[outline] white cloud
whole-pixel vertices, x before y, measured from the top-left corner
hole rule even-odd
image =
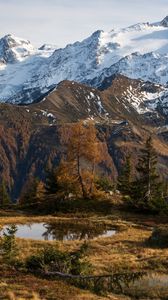
[[[160,20],[168,14],[168,0],[155,0],[151,1],[143,0],[84,0],[28,0],[0,0],[0,35],[2,36],[8,33],[12,33],[23,38],[27,38],[36,45],[40,45],[45,42],[60,45],[62,46],[68,43],[85,38],[94,31],[98,29],[110,30],[114,27],[121,27],[140,22],[150,21],[149,22]]]

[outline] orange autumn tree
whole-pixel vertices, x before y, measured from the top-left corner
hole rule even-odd
[[[77,189],[81,191],[83,197],[87,198],[93,195],[95,191],[95,177],[96,165],[101,161],[99,153],[99,149],[98,145],[99,143],[97,139],[97,132],[95,127],[92,122],[83,123],[81,120],[80,122],[73,124],[70,129],[65,127],[62,131],[62,137],[66,146],[66,153],[64,158],[61,163],[64,163],[64,169],[66,164],[66,170],[64,173],[64,177],[71,177],[72,183],[76,185]]]

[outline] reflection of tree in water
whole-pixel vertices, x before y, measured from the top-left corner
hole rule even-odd
[[[89,228],[88,224],[83,225],[79,224],[64,224],[66,223],[58,224],[53,224],[49,223],[51,224],[45,224],[44,226],[46,230],[43,234],[44,239],[47,240],[51,239],[55,240],[66,241],[76,240],[91,239],[95,237],[97,237],[106,233],[107,229],[105,227],[95,226],[96,227],[90,226]]]

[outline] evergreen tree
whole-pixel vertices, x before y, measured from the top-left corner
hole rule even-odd
[[[168,179],[167,181],[164,177],[163,182],[163,196],[166,201],[168,200]]]
[[[54,168],[53,167],[50,171],[49,168],[46,172],[46,177],[45,190],[46,194],[56,194],[59,190],[60,188],[58,180],[58,169]]]
[[[37,203],[39,199],[38,196],[38,190],[39,180],[36,178],[32,178],[34,179],[29,180],[25,187],[24,186],[24,190],[21,195],[19,202],[22,204],[28,205],[30,204]]]
[[[162,209],[165,205],[165,202],[163,196],[163,185],[157,172],[157,156],[152,143],[152,138],[150,137],[146,140],[145,148],[141,150],[141,155],[138,162],[137,166],[137,170],[139,175],[137,179],[133,182],[132,189],[132,196],[133,204],[138,208],[147,210],[158,211]]]
[[[2,243],[1,247],[3,259],[7,262],[15,259],[18,254],[18,250],[16,242],[15,235],[17,231],[17,226],[14,224],[6,228],[6,232],[3,233]]]
[[[4,180],[2,180],[2,182],[0,186],[0,205],[3,206],[10,204],[11,202],[9,195],[7,191],[6,185]]]
[[[131,161],[130,156],[129,154],[126,158],[125,165],[124,163],[123,167],[121,171],[121,173],[118,177],[118,180],[117,187],[120,192],[124,195],[130,195],[131,187]]]
[[[96,185],[97,189],[105,192],[113,191],[114,189],[114,184],[112,180],[110,178],[102,176],[103,177],[98,177],[96,180]]]
[[[43,182],[42,181],[38,181],[37,183],[36,192],[36,201],[39,202],[43,201],[45,193],[45,187]]]

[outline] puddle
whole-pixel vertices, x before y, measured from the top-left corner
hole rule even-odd
[[[110,237],[116,234],[116,230],[112,229],[106,229],[101,226],[91,227],[87,225],[83,225],[65,224],[63,223],[61,224],[33,223],[32,224],[16,225],[17,227],[16,237],[28,239],[41,240],[47,240],[45,241],[53,240],[64,241],[83,240],[87,240],[97,238],[103,238]],[[1,232],[3,233],[9,225],[6,225]]]

